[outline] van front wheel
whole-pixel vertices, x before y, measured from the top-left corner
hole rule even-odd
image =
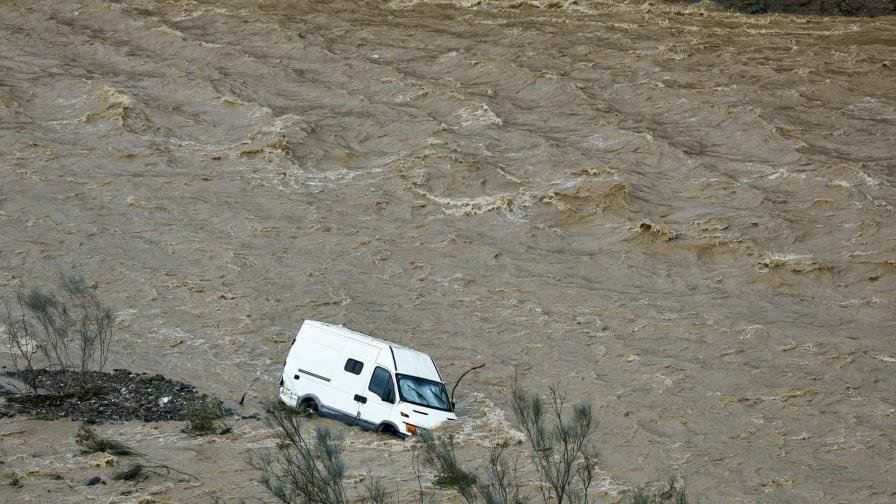
[[[377,432],[380,433],[392,436],[399,436],[399,432],[393,425],[389,424],[382,424],[378,427]]]

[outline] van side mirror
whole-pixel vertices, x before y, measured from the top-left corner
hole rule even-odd
[[[453,412],[456,408],[456,403],[453,401],[451,401],[451,406]]]

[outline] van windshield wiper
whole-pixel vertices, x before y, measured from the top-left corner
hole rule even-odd
[[[408,386],[413,392],[417,394],[417,395],[421,400],[426,401],[426,397],[413,385],[412,384],[408,384]]]
[[[447,403],[447,394],[442,383],[422,378],[399,374],[398,377],[400,394],[402,400],[423,406],[446,411],[450,411],[450,407]],[[422,390],[419,386],[423,386]]]

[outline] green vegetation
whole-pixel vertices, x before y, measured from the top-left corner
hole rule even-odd
[[[368,480],[360,494],[350,499],[343,483],[346,467],[343,457],[343,441],[340,435],[326,427],[318,427],[303,433],[304,415],[293,409],[273,403],[267,407],[266,421],[280,435],[274,449],[250,458],[250,464],[261,472],[261,480],[274,497],[286,504],[343,504],[358,500],[371,504],[384,504],[389,500],[387,492],[378,480]],[[513,411],[527,442],[527,451],[538,474],[542,502],[561,504],[590,504],[589,491],[596,469],[596,454],[590,443],[596,424],[590,406],[578,403],[567,409],[565,399],[557,387],[551,387],[546,401],[515,384],[513,390]],[[434,497],[426,499],[418,461],[434,472],[433,487],[454,489],[469,504],[527,504],[533,500],[520,492],[523,487],[517,473],[517,460],[509,460],[506,442],[498,441],[491,450],[484,470],[476,473],[465,468],[456,456],[455,439],[451,434],[439,434],[421,429],[416,437],[413,465],[420,489],[417,504],[432,504]],[[674,481],[666,487],[654,490],[634,489],[627,499],[630,504],[689,504],[684,486]]]
[[[422,450],[423,463],[436,473],[432,483],[439,488],[450,488],[456,491],[469,503],[475,502],[478,481],[475,475],[461,467],[457,460],[455,450],[454,437],[450,435],[435,436],[430,431],[422,430],[418,436]]]
[[[597,455],[589,445],[596,423],[593,419],[590,405],[580,403],[573,406],[571,415],[565,414],[565,399],[557,387],[551,387],[548,398],[548,410],[538,395],[525,391],[515,382],[513,389],[513,412],[530,446],[532,460],[543,483],[540,487],[545,503],[552,500],[559,504],[584,504],[588,502],[588,491],[593,478]],[[546,417],[552,417],[552,422]]]
[[[41,412],[33,415],[32,417],[34,420],[49,421],[53,421],[59,418],[55,413],[49,412]]]
[[[223,406],[219,401],[211,399],[206,399],[193,405],[187,412],[187,424],[183,432],[197,436],[210,435],[221,435],[226,434],[232,431],[232,427],[225,421],[226,412]]]
[[[530,447],[529,453],[541,482],[539,486],[544,502],[555,502],[559,504],[588,504],[588,488],[592,482],[596,457],[588,445],[595,426],[590,407],[585,404],[576,404],[568,416],[565,411],[565,399],[556,387],[551,388],[547,408],[539,396],[524,390],[515,382],[513,390],[513,411]],[[457,462],[453,437],[449,435],[435,435],[424,432],[419,438],[422,446],[424,463],[436,472],[435,485],[455,489],[468,504],[521,504],[524,500],[519,491],[521,486],[517,478],[515,466],[511,467],[505,456],[506,443],[499,443],[491,450],[484,479],[462,468]]]
[[[138,463],[125,470],[113,474],[112,479],[118,481],[138,481],[148,477],[144,470],[144,466]]]
[[[15,488],[22,488],[23,486],[20,477],[15,473],[11,471],[8,475],[9,480],[8,481],[8,485]]]
[[[113,338],[114,314],[101,303],[93,289],[79,275],[60,274],[61,289],[54,293],[35,288],[18,292],[14,303],[4,303],[0,321],[4,324],[15,368],[33,392],[19,398],[22,405],[71,400],[88,400],[104,393],[97,377],[106,365]],[[286,504],[386,504],[390,499],[387,489],[377,479],[368,479],[358,495],[349,495],[343,482],[347,467],[343,458],[343,438],[338,432],[322,426],[303,433],[303,422],[314,409],[305,403],[301,411],[277,403],[266,406],[266,421],[280,435],[273,450],[251,457],[250,464],[261,472],[261,481],[274,497]],[[589,489],[593,481],[597,457],[590,441],[597,425],[590,406],[581,402],[569,408],[558,387],[551,387],[545,399],[514,384],[512,392],[512,411],[527,443],[527,452],[538,478],[537,487],[542,501],[557,504],[590,504]],[[496,440],[483,471],[471,472],[457,459],[454,436],[419,430],[413,463],[421,493],[417,504],[432,503],[434,496],[425,501],[419,461],[435,473],[432,486],[455,490],[467,504],[525,504],[533,500],[520,492],[523,486],[517,475],[517,460],[508,461],[506,441]],[[227,412],[220,401],[204,397],[190,406],[183,432],[197,436],[229,433],[232,429],[226,420]],[[629,504],[685,504],[689,502],[684,486],[673,480],[665,487],[653,489],[636,488],[626,497]],[[119,456],[140,455],[122,442],[100,436],[94,429],[83,425],[74,436],[83,453],[103,452]],[[136,463],[112,476],[115,481],[139,481],[153,473],[166,474],[173,472],[196,479],[193,475],[149,461],[149,465]],[[56,372],[54,382],[39,381],[41,369]],[[56,420],[55,412],[32,412],[36,419]],[[16,473],[9,472],[9,486],[23,486]]]
[[[199,481],[197,477],[193,475],[164,464],[158,463],[149,459],[121,442],[100,436],[95,430],[83,425],[75,435],[75,443],[82,447],[82,454],[102,452],[120,456],[137,456],[145,463],[135,463],[128,468],[114,473],[111,478],[117,481],[140,481],[147,478],[152,474],[167,476],[173,473]]]
[[[261,481],[274,497],[286,504],[347,504],[352,501],[343,484],[346,467],[343,457],[344,439],[339,433],[326,427],[318,427],[309,432],[303,432],[304,416],[283,408],[276,404],[269,404],[266,408],[266,423],[278,431],[278,442],[272,451],[250,457],[250,465],[262,472]],[[384,504],[388,498],[385,490],[376,480],[368,482],[359,500],[372,504]]]
[[[119,456],[126,456],[135,455],[138,453],[126,445],[118,441],[100,436],[94,429],[83,425],[75,434],[75,440],[76,444],[82,447],[82,454],[87,454],[99,452],[103,452]]]
[[[428,431],[422,431],[418,437],[422,451],[424,464],[437,473],[432,485],[442,488],[451,488],[458,492],[468,504],[475,504],[481,501],[485,504],[523,504],[524,500],[520,493],[520,484],[517,478],[516,464],[511,466],[504,455],[508,446],[507,442],[497,442],[489,452],[488,464],[483,479],[458,465],[455,450],[454,437],[450,435],[434,435]]]

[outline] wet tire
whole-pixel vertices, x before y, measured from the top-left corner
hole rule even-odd
[[[381,424],[377,429],[377,433],[384,434],[390,436],[397,437],[401,437],[399,433],[395,427],[389,424]]]
[[[319,408],[317,403],[313,400],[309,399],[306,399],[299,404],[298,409],[300,412],[302,414],[309,417],[313,416],[317,416],[319,413]]]

